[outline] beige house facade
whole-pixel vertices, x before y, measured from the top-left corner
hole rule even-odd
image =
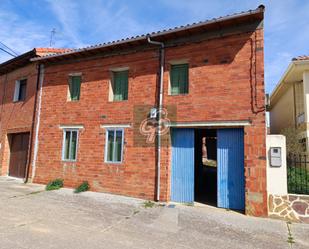
[[[296,129],[298,133],[297,139],[302,145],[304,152],[309,152],[309,100],[309,56],[300,56],[293,59],[274,90],[270,97],[270,104],[269,108],[270,116],[270,134],[281,134],[284,128]]]

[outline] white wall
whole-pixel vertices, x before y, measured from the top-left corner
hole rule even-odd
[[[268,194],[282,195],[286,195],[287,193],[287,175],[286,152],[286,141],[285,136],[281,135],[267,135],[266,141],[267,157],[267,190]],[[281,147],[282,164],[281,167],[274,167],[270,166],[270,147]]]
[[[308,123],[309,121],[309,112],[308,114],[309,110],[309,71],[305,71],[303,74],[303,82],[304,96],[305,112],[305,122]]]
[[[283,128],[287,128],[294,127],[295,123],[294,116],[295,118],[294,107],[294,99],[293,88],[292,83],[289,87],[272,108],[270,111],[270,130],[271,134],[280,134]]]

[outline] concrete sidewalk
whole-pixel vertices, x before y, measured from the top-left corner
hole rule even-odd
[[[90,192],[75,195],[71,189],[63,189],[55,191],[46,192],[43,185],[24,184],[20,181],[0,176],[0,248],[22,249],[27,248],[75,248],[173,248],[281,248],[290,248],[287,242],[288,235],[287,226],[284,221],[250,217],[237,213],[207,206],[197,207],[178,205],[174,208],[159,206],[145,209],[143,200],[107,194]],[[309,248],[309,225],[303,224],[291,224],[292,233],[295,243],[292,248]]]

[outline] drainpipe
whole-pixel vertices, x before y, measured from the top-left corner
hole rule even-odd
[[[160,174],[161,154],[161,136],[160,132],[161,118],[161,114],[163,99],[163,84],[164,64],[164,47],[164,43],[156,41],[152,41],[149,34],[148,34],[147,39],[148,43],[155,45],[160,46],[160,68],[159,93],[158,114],[157,118],[159,126],[159,131],[157,134],[157,169],[156,167],[157,173],[157,182],[156,197],[156,201],[160,201]]]
[[[31,158],[33,145],[34,131],[36,114],[37,100],[40,83],[41,67],[38,63],[37,68],[37,78],[35,95],[32,119],[32,122],[30,136],[30,141],[29,150],[27,158],[26,172],[25,176],[24,183],[27,183],[28,182],[30,167]]]
[[[4,102],[6,95],[6,89],[8,78],[8,74],[6,71],[5,75],[5,79],[3,83],[2,98],[1,106],[0,119],[0,155],[4,156],[3,148],[4,148],[3,131],[4,126],[3,122],[3,118],[2,113],[3,115]],[[2,170],[3,165],[1,161],[0,163],[0,175]]]

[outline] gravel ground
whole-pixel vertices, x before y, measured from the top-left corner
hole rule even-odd
[[[27,248],[72,248],[76,249],[83,248],[199,248],[281,248],[291,248],[287,242],[288,234],[286,222],[278,220],[250,217],[234,212],[207,206],[197,206],[193,207],[182,205],[171,206],[157,205],[151,208],[145,208],[143,200],[102,193],[87,192],[75,195],[71,189],[64,189],[46,192],[43,185],[29,184],[24,184],[20,181],[10,178],[0,177],[0,248],[22,249]],[[309,248],[309,225],[293,223],[291,227],[293,237],[295,241],[292,248]]]

